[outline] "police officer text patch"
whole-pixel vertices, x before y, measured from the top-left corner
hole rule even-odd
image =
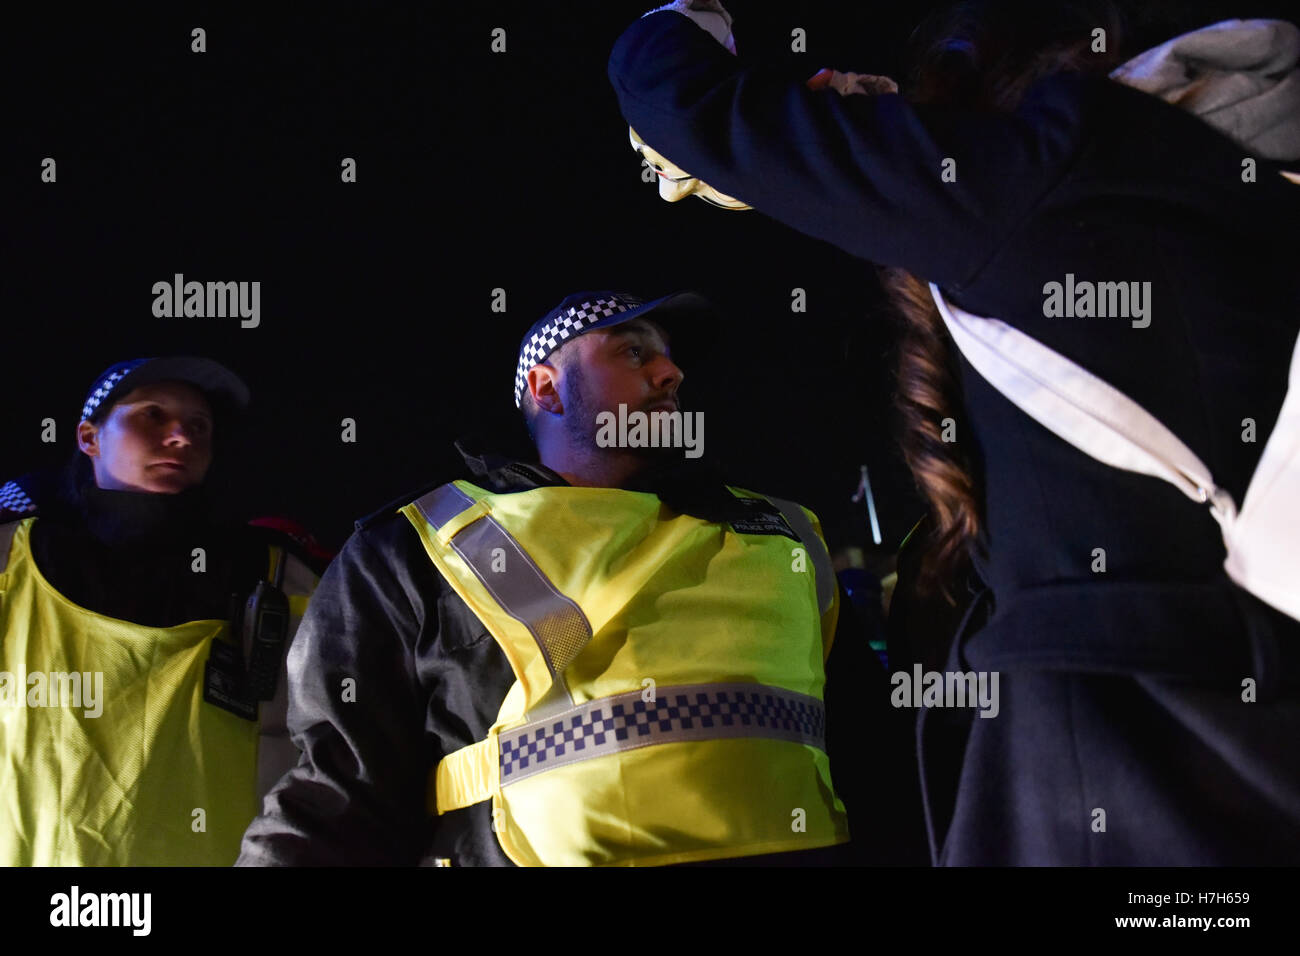
[[[747,512],[745,516],[732,520],[729,525],[735,532],[743,534],[782,535],[796,541],[801,541],[776,507],[765,499],[738,498],[735,503]]]

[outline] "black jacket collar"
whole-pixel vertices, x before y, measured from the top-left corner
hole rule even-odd
[[[716,470],[702,460],[681,458],[670,460],[643,473],[627,486],[625,490],[654,493],[673,510],[712,521],[729,522],[747,515],[746,507],[739,505]],[[472,473],[484,486],[501,493],[569,484],[564,478],[546,466],[473,450],[463,439],[455,444]]]
[[[728,490],[719,473],[701,460],[682,459],[648,471],[640,476],[626,490],[655,493],[671,510],[716,522],[729,522],[747,517],[749,513]],[[568,486],[568,482],[553,470],[543,465],[479,450],[463,438],[454,443],[475,483],[496,493],[520,492],[540,487]],[[447,482],[439,479],[402,496],[356,522],[356,529],[361,530]]]

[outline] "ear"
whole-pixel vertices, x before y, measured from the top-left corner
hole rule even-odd
[[[77,439],[79,449],[91,458],[97,458],[99,454],[97,437],[98,427],[88,420],[82,420],[77,427]]]
[[[563,403],[558,390],[558,371],[550,365],[538,364],[527,372],[527,383],[531,397],[539,409],[554,414],[562,414],[564,410]]]

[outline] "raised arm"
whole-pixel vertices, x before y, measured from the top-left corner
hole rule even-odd
[[[614,45],[608,71],[625,118],[645,141],[691,175],[799,230],[877,263],[902,266],[939,283],[959,285],[981,267],[1034,204],[1060,177],[1079,148],[1086,125],[1086,84],[1074,77],[1061,77],[1043,84],[1015,115],[916,107],[897,94],[841,96],[832,90],[812,91],[779,70],[747,65],[683,15],[667,10],[637,20]]]

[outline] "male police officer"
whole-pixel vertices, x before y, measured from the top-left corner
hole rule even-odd
[[[700,298],[683,293],[649,302],[624,294],[594,292],[570,296],[530,329],[520,348],[514,390],[538,449],[541,465],[466,457],[475,478],[434,488],[363,521],[323,580],[290,657],[290,726],[304,758],[273,792],[245,838],[240,864],[648,865],[737,859],[776,864],[898,859],[907,844],[888,832],[898,821],[867,815],[866,772],[879,773],[871,788],[890,789],[886,769],[830,760],[827,742],[880,733],[858,699],[886,700],[885,678],[863,635],[836,626],[841,603],[813,515],[796,505],[726,486],[674,448],[621,447],[597,426],[602,415],[673,414],[682,377],[655,317],[701,308]],[[827,695],[824,664],[832,651],[835,682]],[[850,846],[846,801],[854,816],[855,845]]]
[[[258,798],[294,762],[284,725],[285,679],[269,684],[282,667],[282,647],[316,582],[317,557],[277,531],[227,525],[214,520],[204,486],[217,441],[249,398],[246,385],[226,368],[205,358],[134,359],[108,368],[94,383],[81,408],[76,458],[54,480],[20,479],[0,487],[0,780],[5,781],[0,827],[0,865],[228,865],[235,860],[243,831],[256,812]],[[261,694],[250,691],[244,651],[231,636],[232,603],[242,608],[250,664],[260,663]]]

